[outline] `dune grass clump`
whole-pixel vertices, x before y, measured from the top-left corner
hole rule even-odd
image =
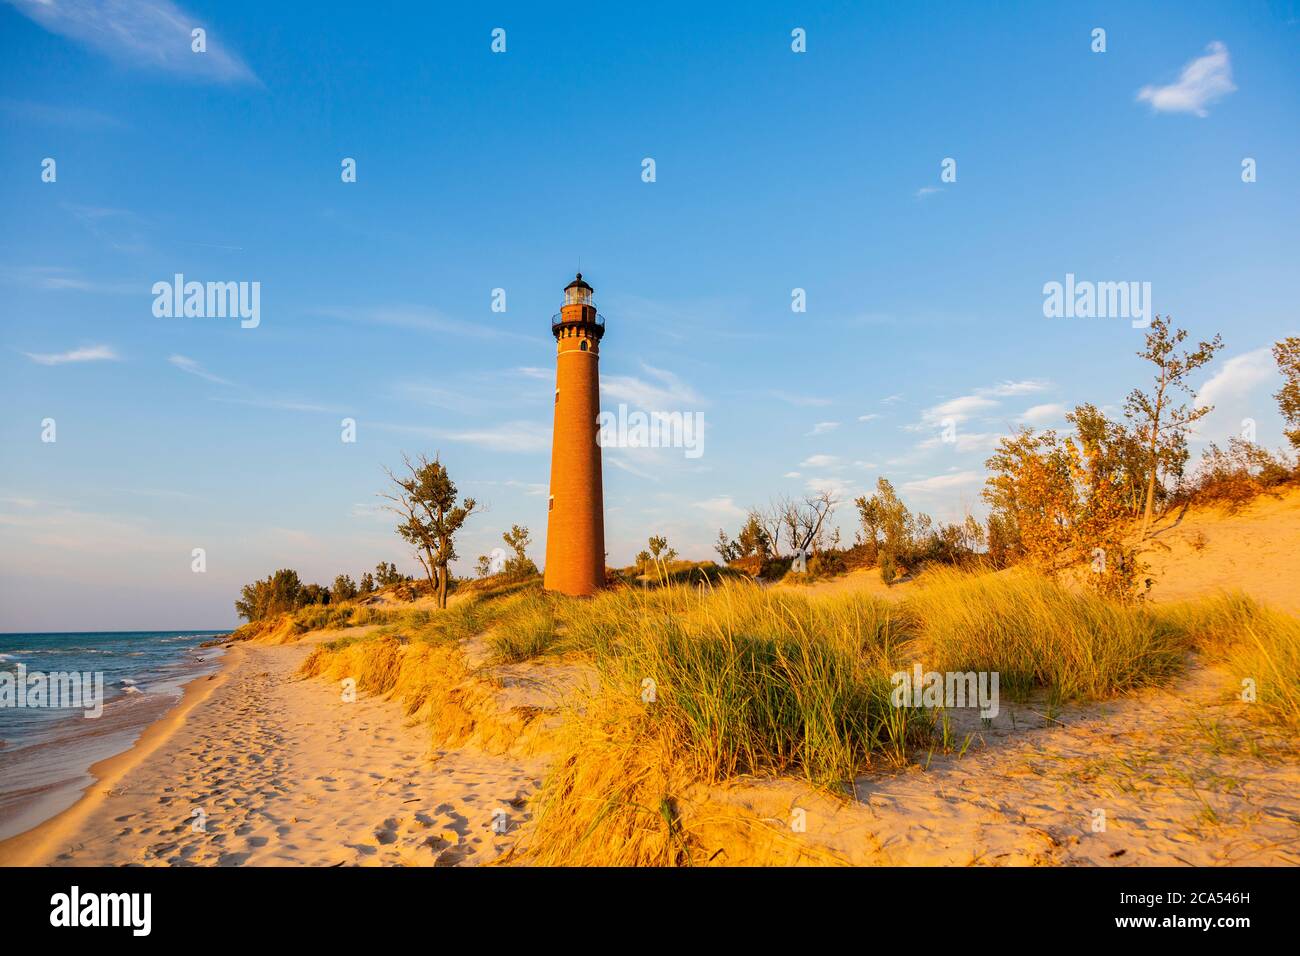
[[[533,591],[519,596],[510,606],[497,614],[490,639],[493,660],[499,663],[516,663],[538,657],[551,649],[556,644],[560,622],[557,613],[557,599],[543,591]]]
[[[293,614],[295,629],[302,633],[312,631],[352,626],[354,617],[359,608],[350,604],[340,604],[338,605],[309,605],[299,608]]]
[[[1161,612],[1164,617],[1189,636],[1207,657],[1226,666],[1240,684],[1233,691],[1250,705],[1246,713],[1262,722],[1300,730],[1300,619],[1264,606],[1241,594],[1225,594],[1171,606]]]
[[[609,641],[597,649],[596,664],[611,692],[633,697],[654,696],[646,712],[680,749],[693,777],[711,782],[738,775],[797,774],[820,786],[846,781],[880,752],[902,756],[907,713],[889,705],[888,663],[896,638],[890,606],[859,594],[811,601],[797,594],[769,592],[745,583],[703,592],[687,591],[642,604],[633,597]]]
[[[372,694],[384,694],[391,691],[397,680],[403,655],[403,643],[394,637],[364,638],[347,638],[321,644],[310,653],[299,668],[299,674],[304,677],[324,677],[336,680],[350,678],[356,681],[356,689]]]
[[[1071,590],[1047,578],[1026,573],[979,575],[944,569],[927,573],[919,589],[905,601],[902,608],[916,637],[915,652],[927,670],[999,672],[1000,690],[1015,700],[1023,700],[1037,689],[1045,689],[1054,702],[1098,700],[1162,681],[1180,670],[1192,645],[1187,634],[1168,619],[1144,607],[1110,601],[1094,593]]]
[[[796,775],[819,787],[841,788],[875,762],[903,763],[909,746],[930,735],[931,715],[892,706],[889,674],[902,637],[891,605],[859,594],[817,599],[736,582],[712,588],[629,589],[562,606],[568,640],[590,652],[600,677],[599,687],[573,704],[562,731],[561,754],[539,800],[537,822],[525,856],[532,862],[575,865],[673,865],[697,862],[698,846],[680,810],[691,786],[743,776]]]

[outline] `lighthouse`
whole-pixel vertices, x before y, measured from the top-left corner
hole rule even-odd
[[[552,332],[557,342],[557,366],[544,580],[544,588],[571,596],[591,595],[604,584],[605,558],[601,450],[598,441],[599,392],[598,357],[605,324],[592,302],[593,290],[579,272],[565,289],[561,312],[552,318]]]

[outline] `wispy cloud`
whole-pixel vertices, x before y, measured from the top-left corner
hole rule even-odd
[[[649,411],[666,411],[698,408],[703,402],[699,395],[686,383],[673,373],[643,363],[642,368],[649,380],[633,376],[609,376],[601,381],[601,391],[607,397]]]
[[[254,398],[236,398],[217,396],[213,396],[211,400],[231,404],[242,405],[271,410],[316,413],[343,414],[348,410],[337,406],[331,406],[292,399],[266,398],[262,397]]]
[[[1265,347],[1235,356],[1225,361],[1214,375],[1198,390],[1195,404],[1197,408],[1218,404],[1231,399],[1247,395],[1259,385],[1272,380],[1277,375],[1270,348]]]
[[[1001,433],[987,432],[974,433],[963,431],[956,431],[949,442],[944,442],[941,436],[933,436],[917,444],[917,449],[934,449],[946,444],[951,445],[957,452],[991,451],[1003,437]]]
[[[473,445],[495,451],[516,452],[537,452],[546,450],[550,443],[550,431],[548,427],[524,421],[512,421],[493,426],[455,430],[436,429],[427,427],[385,423],[374,423],[370,427],[401,434],[407,434],[434,440],[442,440]]]
[[[846,479],[835,477],[820,476],[809,479],[806,484],[808,491],[815,493],[829,493],[837,499],[842,500],[852,497],[857,487],[855,483]]]
[[[920,422],[904,427],[909,430],[920,431],[944,426],[948,424],[958,425],[977,415],[999,407],[1001,398],[1026,395],[1044,390],[1051,385],[1048,381],[1036,379],[1002,381],[992,386],[975,389],[972,393],[944,401],[923,410]]]
[[[257,77],[238,55],[229,49],[220,33],[208,21],[184,10],[167,0],[7,0],[19,11],[49,31],[89,47],[129,67],[140,67],[226,83],[258,82]],[[206,29],[206,52],[193,52],[192,32],[196,27]]]
[[[86,131],[122,128],[125,124],[113,116],[90,109],[74,106],[48,104],[36,102],[7,99],[0,99],[0,110],[17,118],[50,125]]]
[[[814,425],[812,429],[805,434],[808,436],[816,436],[824,434],[834,430],[840,426],[840,422],[819,422]]]
[[[1041,379],[1029,379],[1025,380],[1010,380],[1001,382],[991,387],[977,390],[977,394],[1001,397],[1011,397],[1040,392],[1050,387],[1051,383]]]
[[[1221,440],[1240,433],[1246,419],[1268,421],[1276,407],[1272,393],[1281,379],[1269,347],[1262,347],[1230,358],[1218,365],[1213,375],[1198,389],[1195,404],[1197,408],[1213,406],[1213,410],[1193,427],[1193,441]]]
[[[929,186],[919,188],[915,193],[913,197],[919,200],[927,198],[927,197],[942,191],[941,187]]]
[[[864,415],[858,416],[858,421],[863,422],[867,422],[881,418],[880,414],[870,413]]]
[[[625,458],[615,454],[611,454],[605,458],[607,463],[628,473],[644,479],[656,482],[660,481],[659,477],[650,472],[637,468]]]
[[[731,496],[718,496],[707,500],[694,503],[694,507],[709,513],[720,520],[731,520],[744,519],[748,513],[737,504]]]
[[[115,294],[141,294],[149,286],[118,282],[104,282],[85,278],[70,269],[53,266],[24,266],[20,267],[7,267],[0,270],[0,277],[4,282],[49,291],[73,291]]]
[[[920,424],[914,428],[940,427],[949,422],[959,424],[970,419],[975,414],[995,408],[1000,404],[994,399],[979,394],[963,395],[943,402],[923,410]]]
[[[113,348],[107,345],[99,345],[78,348],[59,353],[37,353],[23,352],[29,359],[38,364],[52,366],[73,363],[100,361],[114,361],[119,360],[119,356]]]
[[[836,456],[825,454],[817,454],[808,457],[804,461],[800,462],[800,467],[809,468],[826,468],[837,467],[841,465],[841,460]]]
[[[175,354],[168,357],[168,362],[177,368],[187,373],[217,384],[229,386],[235,383],[207,371],[195,360],[186,356]]]
[[[1153,109],[1160,112],[1177,112],[1192,113],[1200,117],[1208,115],[1205,107],[1237,89],[1232,81],[1230,54],[1226,46],[1220,41],[1213,41],[1207,46],[1205,55],[1192,60],[1184,66],[1177,82],[1163,86],[1147,85],[1137,92],[1137,101],[1150,103]]]
[[[960,471],[907,482],[902,485],[902,489],[907,492],[918,493],[945,491],[977,485],[982,483],[985,477],[982,473],[974,471]]]
[[[368,520],[389,520],[391,514],[381,502],[361,502],[352,504],[347,517]]]
[[[313,310],[308,314],[344,321],[440,334],[450,333],[463,338],[490,340],[502,340],[509,339],[534,343],[540,341],[540,335],[526,335],[486,322],[471,322],[450,317],[436,310],[423,307],[398,305],[355,307],[332,307]],[[505,322],[499,314],[494,317],[499,322]]]
[[[1058,403],[1047,403],[1032,406],[1019,416],[1019,421],[1030,425],[1040,425],[1061,420],[1066,412],[1065,405]]]

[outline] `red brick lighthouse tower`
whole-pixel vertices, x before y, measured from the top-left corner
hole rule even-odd
[[[597,439],[597,421],[600,410],[598,368],[599,344],[604,332],[604,321],[592,303],[593,288],[579,274],[565,289],[562,311],[552,319],[552,331],[557,341],[557,367],[544,588],[575,596],[590,595],[603,585],[605,562],[601,452]]]

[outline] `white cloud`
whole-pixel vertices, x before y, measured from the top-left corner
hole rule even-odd
[[[1232,81],[1230,55],[1223,42],[1213,41],[1206,47],[1206,54],[1191,61],[1184,66],[1177,82],[1163,86],[1145,86],[1137,93],[1137,100],[1149,102],[1154,110],[1162,112],[1189,112],[1201,117],[1208,115],[1205,106],[1236,90]]]
[[[737,505],[731,496],[719,496],[704,501],[695,503],[694,507],[705,511],[721,519],[743,519],[747,515],[746,511]]]
[[[801,477],[801,473],[797,471],[789,471],[782,476],[783,478],[792,479],[797,479]]]
[[[1234,357],[1223,362],[1221,368],[1197,391],[1196,408],[1218,404],[1247,395],[1259,385],[1275,378],[1276,370],[1270,348],[1264,347]]]
[[[916,199],[923,199],[930,195],[932,195],[941,191],[941,187],[927,186],[918,189],[914,195]]]
[[[815,493],[830,493],[836,498],[841,500],[852,496],[857,486],[849,480],[833,477],[817,477],[808,479],[806,484],[808,491]]]
[[[813,429],[805,434],[808,436],[815,436],[827,433],[839,427],[840,422],[819,422],[814,425]]]
[[[1214,410],[1194,425],[1193,440],[1224,442],[1228,437],[1240,434],[1246,419],[1255,420],[1262,431],[1274,428],[1278,422],[1277,407],[1273,395],[1280,378],[1269,347],[1264,347],[1232,357],[1221,363],[1215,372],[1197,392],[1196,408],[1212,406]],[[1266,441],[1262,434],[1258,440]]]
[[[919,443],[916,447],[920,449],[931,449],[950,444],[958,452],[988,451],[992,450],[1003,436],[998,433],[985,432],[977,433],[958,431],[951,442],[944,442],[941,436],[934,436]]]
[[[35,353],[23,352],[27,357],[38,364],[50,366],[63,364],[96,361],[117,361],[119,357],[112,347],[105,345],[98,345],[79,348],[60,353]]]
[[[258,82],[250,68],[226,46],[222,33],[207,19],[184,11],[168,0],[9,0],[19,11],[49,31],[86,45],[122,63],[224,82]],[[196,28],[206,29],[206,53],[193,52],[191,31]]]
[[[1036,379],[1014,381],[1003,381],[992,386],[975,389],[972,393],[948,400],[922,410],[920,423],[904,426],[907,430],[918,431],[943,427],[950,423],[956,425],[969,420],[976,415],[999,407],[1001,398],[1024,395],[1044,390],[1051,385],[1048,381]]]
[[[703,404],[702,399],[692,388],[671,372],[643,364],[642,369],[652,381],[632,376],[606,376],[600,383],[602,393],[612,399],[646,411],[670,411],[694,409]]]
[[[978,395],[966,395],[946,401],[926,409],[922,413],[921,426],[940,427],[949,421],[956,424],[966,421],[974,414],[997,407],[999,403],[995,400]]]
[[[958,488],[962,488],[983,483],[985,477],[982,473],[973,471],[961,471],[907,482],[902,485],[902,489],[907,492],[919,493],[939,491],[947,491]]]
[[[1049,381],[1038,379],[1014,381],[1004,381],[991,387],[977,390],[977,394],[1004,397],[1018,396],[1042,391],[1051,386]]]
[[[1065,405],[1058,403],[1034,405],[1022,413],[1018,420],[1028,425],[1040,425],[1050,422],[1062,420],[1066,412]]]
[[[460,430],[444,430],[425,427],[383,423],[376,423],[370,426],[381,430],[414,435],[435,440],[445,440],[473,445],[496,451],[515,452],[534,452],[547,450],[550,443],[550,428],[523,421],[512,421],[493,426]]]
[[[870,413],[858,417],[858,421],[862,422],[866,422],[878,419],[882,416],[878,415],[880,414]]]
[[[174,354],[167,359],[169,363],[183,371],[214,383],[224,385],[233,385],[233,382],[206,371],[196,360],[179,354]]]
[[[817,454],[809,457],[800,463],[800,467],[811,468],[816,468],[835,467],[840,464],[840,460],[837,456],[822,454]]]

